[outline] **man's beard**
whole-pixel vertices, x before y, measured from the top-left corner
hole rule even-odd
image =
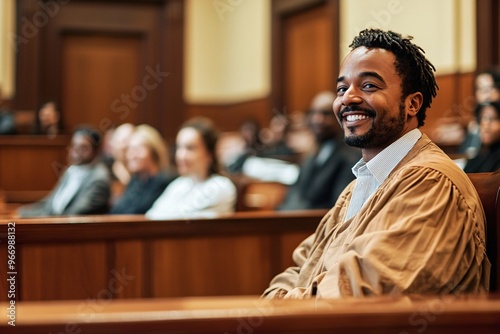
[[[382,147],[383,146],[391,143],[397,138],[404,128],[406,121],[405,105],[401,102],[399,108],[399,113],[397,118],[382,119],[380,124],[373,122],[372,126],[366,134],[357,136],[344,136],[344,141],[347,145],[360,148]],[[355,127],[347,127],[352,134],[355,130]]]

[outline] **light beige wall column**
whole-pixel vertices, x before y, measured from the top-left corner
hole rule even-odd
[[[262,98],[270,94],[270,0],[186,0],[185,51],[185,99],[187,103],[230,103]]]
[[[1,0],[0,3],[0,87],[5,98],[12,98],[15,92],[14,91],[15,51],[12,42],[15,30],[15,0]]]
[[[393,30],[397,32],[413,36],[414,42],[425,50],[427,56],[436,67],[438,75],[474,70],[476,66],[475,33],[475,2],[471,0],[365,0],[341,0],[341,60],[349,51],[348,46],[356,34],[361,30],[367,28],[380,28],[386,30]]]

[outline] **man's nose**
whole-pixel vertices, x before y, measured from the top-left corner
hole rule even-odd
[[[342,97],[342,103],[343,105],[348,106],[354,104],[359,104],[363,101],[360,95],[358,90],[353,86],[350,86],[344,93]]]

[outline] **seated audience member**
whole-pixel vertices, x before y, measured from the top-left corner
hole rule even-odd
[[[117,127],[113,132],[110,143],[111,145],[112,158],[113,160],[111,164],[111,175],[113,179],[117,180],[120,185],[126,186],[130,180],[131,175],[126,166],[125,155],[126,157],[126,151],[131,136],[134,130],[134,125],[129,123],[124,123]]]
[[[136,127],[130,139],[126,152],[126,159],[127,167],[131,174],[131,178],[125,189],[124,193],[119,197],[112,207],[110,212],[113,214],[143,214],[150,209],[154,202],[163,192],[169,183],[174,179],[174,174],[167,170],[169,166],[167,148],[161,136],[156,129],[148,125],[141,125]]]
[[[315,138],[317,145],[317,151],[302,163],[299,176],[297,182],[290,187],[284,201],[278,209],[283,210],[295,210],[310,209],[331,208],[342,191],[354,178],[351,168],[360,158],[360,152],[345,145],[339,137],[341,130],[331,108],[336,95],[331,92],[321,92],[313,98],[308,115],[308,125]]]
[[[98,157],[101,140],[101,136],[95,129],[88,127],[80,127],[73,134],[69,149],[69,155],[68,159],[71,164],[63,174],[55,188],[47,197],[36,203],[19,208],[18,214],[22,217],[101,214],[99,213],[107,213],[110,194],[110,178],[107,168],[99,161]]]
[[[216,146],[218,134],[210,120],[203,118],[195,118],[183,124],[177,135],[175,158],[179,177],[172,181],[146,214],[148,218],[157,219],[203,217],[214,217],[220,214],[230,213],[234,211],[236,199],[236,189],[231,180],[218,174],[218,164],[216,154]]]
[[[264,142],[263,148],[259,153],[260,157],[290,161],[295,161],[297,158],[297,152],[288,145],[288,138],[290,130],[290,120],[286,115],[278,114],[271,118],[269,128],[263,129],[262,132],[262,138]]]
[[[15,119],[13,112],[9,109],[6,102],[3,97],[1,89],[0,90],[0,135],[10,135],[15,134],[17,133]]]
[[[247,120],[240,126],[240,133],[244,143],[243,151],[241,153],[232,163],[227,166],[227,171],[232,174],[237,174],[242,172],[243,166],[248,157],[254,156],[258,156],[264,147],[262,142],[260,139],[260,126],[257,121],[253,120]]]
[[[411,38],[377,29],[366,29],[353,39],[350,52],[343,61],[337,81],[337,95],[332,108],[343,130],[344,140],[348,145],[361,148],[362,158],[352,169],[357,178],[342,193],[334,206],[321,221],[315,233],[300,244],[293,254],[296,265],[276,276],[263,295],[268,298],[306,298],[313,296],[328,298],[413,294],[456,294],[488,292],[490,264],[485,252],[485,216],[478,194],[466,174],[420,130],[437,89],[433,66],[425,57],[422,49],[411,42]]]
[[[60,114],[56,104],[53,100],[45,103],[39,108],[36,119],[34,127],[33,133],[39,135],[46,135],[49,137],[54,137],[59,134],[60,130],[59,119],[60,121]]]
[[[477,105],[487,102],[491,102],[500,101],[500,69],[488,69],[477,74],[475,80],[475,100]],[[466,157],[470,159],[474,157],[478,154],[481,147],[481,140],[479,132],[479,125],[476,120],[476,116],[469,123],[467,127],[466,137],[459,149],[459,153],[463,153]]]
[[[479,153],[472,159],[468,160],[463,170],[468,173],[489,172],[493,172],[500,168],[500,102],[486,102],[478,106],[476,113],[479,125],[479,132],[482,144],[482,147]]]

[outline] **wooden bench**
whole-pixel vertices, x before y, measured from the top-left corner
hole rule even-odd
[[[253,295],[262,293],[274,276],[292,264],[291,254],[296,246],[314,231],[326,210],[287,213],[283,212],[243,212],[215,219],[150,221],[142,216],[96,216],[26,219],[15,221],[17,288],[16,298],[21,301],[101,298],[134,298],[191,296]],[[0,259],[7,259],[7,236],[8,220],[0,222]],[[0,271],[0,300],[7,300],[7,278],[5,269]]]
[[[51,139],[45,136],[19,135],[14,136],[0,136],[0,189],[6,202],[24,203],[36,201],[48,193],[55,185],[59,177],[61,172],[67,166],[67,146],[70,141],[70,137],[65,135],[61,135]]]
[[[500,277],[500,267],[498,264],[500,257],[500,251],[498,241],[500,238],[500,230],[497,228],[500,223],[500,169],[495,172],[487,173],[470,173],[468,175],[475,187],[479,195],[485,212],[487,223],[487,253],[492,266],[491,270],[490,291],[499,291],[498,280]]]
[[[270,301],[249,297],[185,298],[137,300],[117,300],[113,301],[101,300],[45,302],[16,302],[14,314],[16,318],[15,327],[8,325],[9,318],[4,316],[0,324],[0,332],[6,334],[45,334],[49,333],[88,334],[151,334],[155,333],[214,334],[228,333],[319,334],[333,333],[342,334],[381,333],[422,333],[429,334],[454,333],[458,334],[471,333],[498,333],[500,326],[500,301],[497,296],[458,298],[448,296],[441,298],[388,298],[325,300],[300,300]],[[10,305],[0,302],[0,308],[5,311]]]

